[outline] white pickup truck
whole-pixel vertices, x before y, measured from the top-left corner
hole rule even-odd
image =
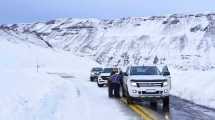
[[[169,93],[171,86],[171,82],[170,73],[167,71],[162,71],[161,73],[157,66],[153,65],[149,66],[132,66],[128,67],[124,75],[122,86],[120,91],[121,93],[120,94],[126,98],[128,104],[131,104],[134,100],[147,101],[146,100],[151,102],[152,104],[157,105],[157,101],[163,101],[163,108],[168,108],[169,110]]]

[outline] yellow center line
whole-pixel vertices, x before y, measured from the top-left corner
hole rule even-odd
[[[151,112],[147,110],[148,109],[144,107],[137,104],[133,104],[139,109],[147,116],[152,120],[157,120],[157,119],[154,115],[153,117],[153,113],[151,113]]]
[[[142,118],[145,120],[156,120],[156,118],[152,115],[153,114],[148,111],[143,107],[139,105],[134,103],[135,104],[127,104],[129,108],[130,108],[135,112]],[[120,99],[125,103],[126,105],[126,100],[125,99]]]
[[[153,119],[144,113],[144,112],[134,105],[127,105],[135,112],[142,118],[145,120],[153,120]]]

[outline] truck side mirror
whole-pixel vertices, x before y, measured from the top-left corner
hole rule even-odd
[[[164,76],[169,76],[170,74],[170,72],[166,72],[168,71],[164,72],[161,74]]]
[[[123,74],[124,76],[128,76],[128,75],[125,71]]]

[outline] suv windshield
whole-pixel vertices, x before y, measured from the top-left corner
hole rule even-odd
[[[155,66],[139,66],[137,67],[131,67],[131,73],[129,74],[134,75],[160,75],[160,73],[159,69]]]
[[[102,68],[93,68],[92,71],[98,72],[102,71]]]
[[[103,68],[105,69],[101,72],[104,73],[111,73],[112,72],[112,68]]]

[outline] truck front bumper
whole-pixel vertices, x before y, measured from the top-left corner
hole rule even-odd
[[[129,95],[130,97],[139,98],[162,98],[168,96],[169,96],[169,87],[143,87],[145,88],[141,87],[130,87],[129,90]]]
[[[90,76],[91,79],[97,80],[98,78],[98,76]]]
[[[99,77],[98,80],[98,84],[103,84],[107,85],[108,84],[108,80],[103,79]]]

